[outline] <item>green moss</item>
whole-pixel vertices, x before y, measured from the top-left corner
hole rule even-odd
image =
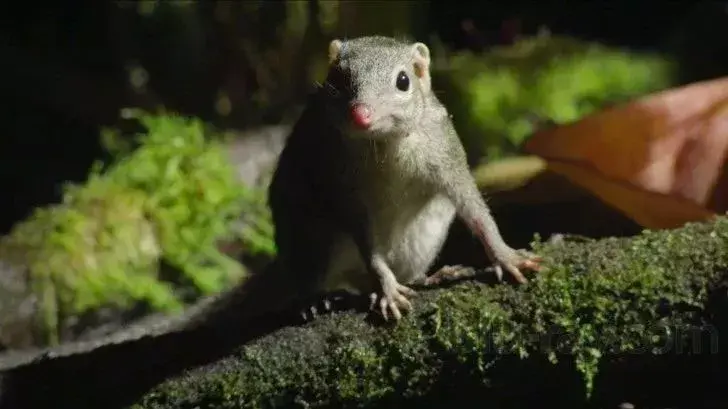
[[[207,294],[219,291],[238,280],[243,272],[238,264],[224,257],[215,246],[221,239],[232,238],[234,234],[230,227],[248,208],[247,204],[258,198],[257,192],[247,188],[238,182],[235,170],[228,159],[220,137],[209,131],[201,120],[172,115],[152,116],[133,111],[129,113],[139,119],[148,132],[138,135],[139,147],[127,155],[120,155],[116,161],[103,172],[114,183],[143,191],[147,194],[147,211],[155,226],[163,252],[163,259],[183,271],[196,288]]]
[[[58,328],[63,320],[103,306],[126,308],[137,302],[145,302],[154,309],[168,312],[181,310],[184,293],[191,289],[198,293],[207,294],[220,291],[238,281],[244,273],[240,264],[219,252],[215,244],[222,239],[240,239],[253,251],[271,254],[275,251],[270,220],[264,192],[246,187],[238,182],[233,165],[229,162],[222,140],[200,121],[169,114],[152,115],[130,110],[128,116],[139,120],[146,130],[137,136],[136,149],[116,131],[104,132],[106,145],[116,157],[106,167],[96,164],[85,184],[71,184],[66,187],[62,203],[38,209],[32,216],[16,225],[9,235],[0,239],[0,259],[28,269],[33,291],[39,296],[39,326],[49,344],[58,342]],[[161,260],[182,271],[181,285],[161,281],[159,269]],[[243,231],[235,231],[230,227],[244,214],[247,225]]]
[[[145,197],[141,192],[119,186],[94,176],[84,187],[70,186],[67,190],[63,203],[36,210],[31,218],[15,226],[11,234],[0,239],[0,258],[11,263],[28,266],[33,289],[40,298],[41,328],[49,342],[58,342],[56,330],[61,317],[85,312],[100,305],[128,306],[134,300],[145,300],[161,310],[174,310],[180,307],[167,285],[156,280],[156,265],[161,251],[152,225],[145,215]]]
[[[144,397],[134,408],[223,407],[227,408],[296,407],[374,407],[385,403],[395,405],[426,403],[453,383],[464,400],[487,389],[494,369],[513,363],[513,355],[528,359],[546,356],[554,363],[569,356],[584,377],[587,395],[591,392],[599,364],[607,357],[620,354],[628,359],[639,355],[633,352],[660,354],[667,337],[681,337],[681,328],[700,328],[701,323],[694,320],[704,312],[709,290],[717,285],[728,267],[728,218],[719,218],[715,223],[690,225],[673,231],[647,232],[635,238],[536,245],[550,269],[524,286],[487,286],[473,281],[450,288],[422,292],[415,303],[415,311],[394,328],[379,328],[366,324],[360,315],[347,313],[324,317],[304,327],[284,329],[242,348],[238,354],[168,381]],[[449,395],[450,403],[459,398]]]
[[[575,121],[609,103],[620,102],[655,91],[667,88],[675,83],[673,63],[662,56],[631,52],[567,38],[542,36],[522,40],[510,47],[497,48],[483,55],[462,53],[448,57],[446,63],[438,64],[433,76],[436,86],[444,91],[441,97],[454,115],[454,120],[468,152],[476,160],[486,154],[493,157],[511,153],[536,129],[535,119],[564,123]]]

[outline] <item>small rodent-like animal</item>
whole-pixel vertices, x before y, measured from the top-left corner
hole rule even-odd
[[[371,36],[345,40],[332,40],[329,46],[329,71],[325,81],[312,96],[286,142],[269,188],[269,202],[275,227],[275,237],[278,253],[274,271],[264,273],[242,288],[247,295],[246,307],[262,313],[274,303],[318,293],[342,290],[370,296],[373,307],[377,307],[385,318],[401,319],[401,311],[411,308],[409,297],[416,294],[407,284],[423,281],[441,249],[455,215],[459,216],[483,244],[500,279],[504,268],[519,282],[526,282],[520,268],[539,269],[540,257],[525,251],[516,251],[506,244],[467,166],[465,152],[447,111],[431,89],[429,48],[421,42],[408,43],[387,37]],[[440,271],[446,275],[458,270],[457,265]]]

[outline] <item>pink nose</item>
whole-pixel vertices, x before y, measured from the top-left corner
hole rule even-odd
[[[371,109],[368,105],[361,103],[356,103],[351,106],[350,111],[351,117],[354,125],[361,129],[365,130],[369,128],[371,124]]]

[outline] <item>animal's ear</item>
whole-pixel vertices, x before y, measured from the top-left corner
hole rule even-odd
[[[427,45],[420,42],[418,42],[412,45],[412,49],[414,57],[414,71],[416,76],[422,81],[423,85],[429,90],[430,84],[430,51]]]
[[[329,43],[328,54],[329,64],[332,64],[339,56],[343,43],[342,41],[338,39],[334,39]]]
[[[424,65],[428,68],[430,63],[430,52],[429,48],[426,44],[419,42],[412,45],[412,49],[415,56],[416,60]]]

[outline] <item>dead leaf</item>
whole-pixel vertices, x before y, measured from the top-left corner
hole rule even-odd
[[[539,131],[526,143],[525,150],[546,159],[549,168],[589,190],[613,206],[625,212],[636,221],[649,228],[666,228],[677,227],[687,221],[705,220],[716,212],[725,212],[728,207],[728,199],[722,197],[722,192],[728,190],[728,183],[722,175],[728,146],[728,77],[715,80],[702,82],[654,94],[625,105],[613,107],[587,117],[575,123]]]
[[[688,222],[707,220],[715,216],[713,212],[697,204],[686,199],[641,189],[627,183],[605,177],[604,175],[577,165],[563,162],[553,162],[548,165],[551,170],[564,176],[574,183],[587,189],[602,200],[616,208],[642,226],[651,229],[672,228],[681,226]]]

